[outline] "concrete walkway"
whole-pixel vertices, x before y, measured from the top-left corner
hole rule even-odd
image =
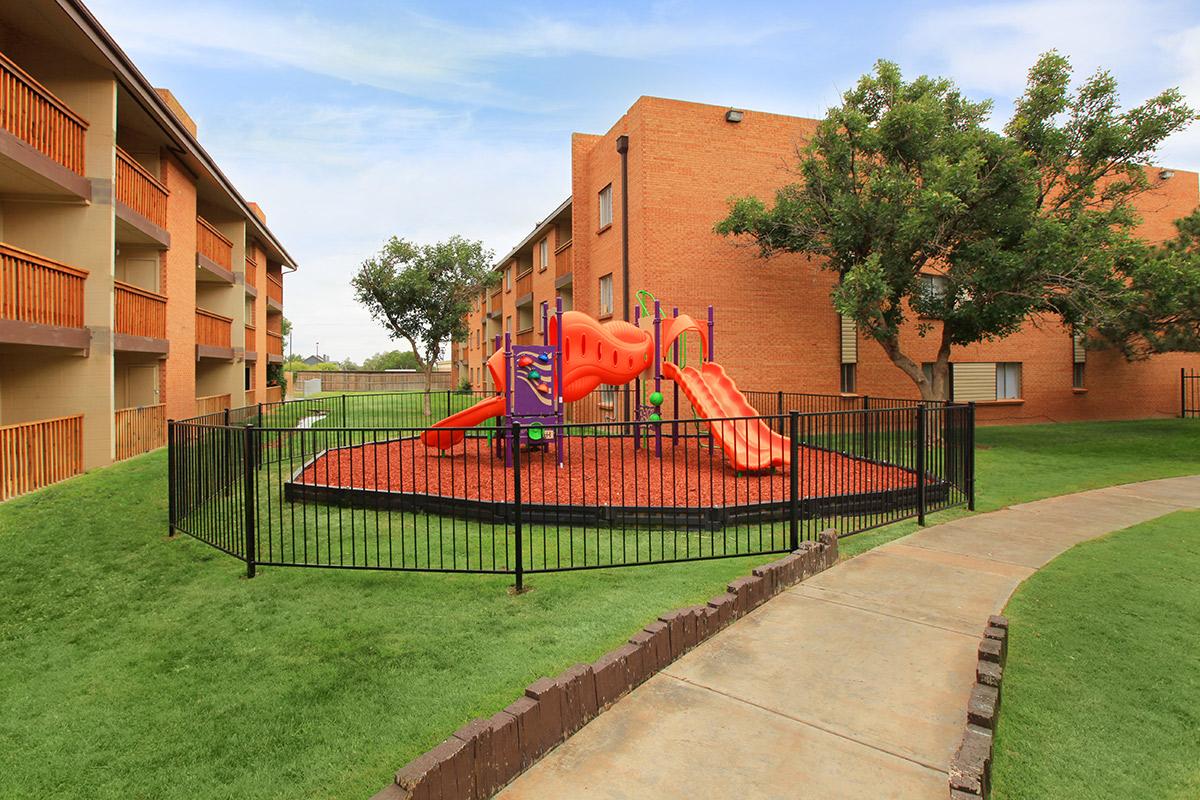
[[[500,796],[507,799],[578,798],[946,798],[948,764],[962,734],[980,634],[987,616],[1000,611],[1015,588],[1039,567],[1078,542],[1185,508],[1200,508],[1200,475],[1125,485],[1023,504],[929,528],[847,561],[787,591],[693,650],[618,702],[511,784]]]

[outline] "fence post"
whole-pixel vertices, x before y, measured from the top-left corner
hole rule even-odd
[[[256,573],[256,546],[255,523],[256,519],[255,496],[255,469],[253,465],[254,445],[254,431],[252,426],[248,424],[243,430],[244,466],[244,479],[245,535],[245,557],[247,568],[247,579],[254,578]]]
[[[784,399],[782,390],[777,390],[777,408],[776,413],[778,417],[782,418],[784,415]],[[782,421],[780,423],[782,426]]]
[[[175,442],[175,422],[172,418],[167,423],[168,471],[168,517],[169,523],[168,536],[172,538],[175,534],[177,478],[176,471],[176,460],[177,452]]]
[[[348,427],[347,421],[346,404],[346,395],[342,394],[340,397],[341,417],[341,427]]]
[[[515,573],[515,590],[518,594],[523,591],[523,574],[524,570],[523,557],[521,476],[520,442],[521,432],[521,422],[514,420],[511,424],[511,433],[510,446],[513,470],[514,503],[513,510],[516,566]]]
[[[263,443],[264,439],[261,429],[265,427],[263,415],[263,403],[259,402],[255,405],[257,405],[256,427],[258,431],[256,446],[256,466],[260,466],[263,462]]]
[[[800,467],[799,444],[799,412],[794,410],[789,413],[790,459],[789,490],[789,512],[790,550],[794,552],[799,548],[799,471]]]
[[[862,399],[862,417],[863,421],[862,428],[863,446],[862,451],[864,458],[871,459],[874,450],[871,446],[870,425],[871,420],[869,412],[870,410],[870,399],[869,395],[864,395]]]
[[[227,407],[223,409],[223,426],[230,426],[230,409]]]
[[[976,510],[975,483],[975,417],[976,407],[974,401],[969,401],[968,406],[968,412],[967,451],[965,455],[967,460],[968,502],[968,510],[972,511]]]
[[[1186,418],[1187,413],[1186,392],[1186,370],[1182,366],[1180,369],[1180,418]]]
[[[916,419],[916,431],[917,445],[916,456],[918,525],[926,526],[926,477],[925,472],[926,450],[926,409],[923,403],[917,406]]]
[[[447,419],[451,414],[451,409],[452,405],[451,400],[451,390],[447,388],[445,395],[446,415]]]

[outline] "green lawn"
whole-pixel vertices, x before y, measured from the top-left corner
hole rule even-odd
[[[266,568],[248,582],[241,563],[186,537],[166,539],[165,454],[160,451],[0,505],[0,541],[5,561],[0,586],[0,797],[86,796],[97,798],[363,798],[377,790],[398,767],[473,716],[491,713],[509,703],[528,682],[603,653],[664,610],[709,598],[766,557],[534,576],[532,593],[512,598],[505,578]],[[980,429],[978,467],[981,508],[1100,485],[1197,472],[1195,421],[1167,421]],[[908,523],[845,540],[847,551],[859,551],[913,529]]]
[[[1030,578],[1008,603],[1012,634],[993,772],[995,800],[1119,798],[1126,800],[1182,800],[1200,797],[1200,644],[1200,512],[1180,512],[1074,547]]]

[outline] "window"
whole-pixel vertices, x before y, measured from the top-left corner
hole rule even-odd
[[[512,290],[512,267],[505,268],[504,277],[504,284],[506,292]]]
[[[613,314],[613,280],[611,273],[599,278],[599,316],[607,316]]]
[[[543,271],[549,266],[549,245],[548,238],[543,238],[539,244],[539,271]]]
[[[1085,388],[1085,362],[1077,362],[1073,364],[1073,388],[1077,389],[1081,389]]]
[[[612,190],[612,186],[610,183],[599,192],[599,226],[601,230],[611,225],[613,221]]]
[[[920,279],[921,293],[923,298],[930,302],[940,302],[945,298],[948,287],[948,280],[945,276],[937,275],[921,275]]]
[[[1021,362],[1000,362],[995,365],[996,373],[996,399],[1017,399],[1021,397]]]
[[[856,393],[856,364],[852,363],[843,363],[841,366],[841,372],[840,391],[843,393]]]
[[[512,316],[510,315],[506,317],[505,326],[505,333],[512,334]]]

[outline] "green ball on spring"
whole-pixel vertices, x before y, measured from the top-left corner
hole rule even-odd
[[[649,420],[656,422],[661,420],[661,416],[658,412],[650,413]]]
[[[664,402],[664,397],[662,393],[658,391],[654,391],[649,397],[650,404],[655,406],[659,406]]]

